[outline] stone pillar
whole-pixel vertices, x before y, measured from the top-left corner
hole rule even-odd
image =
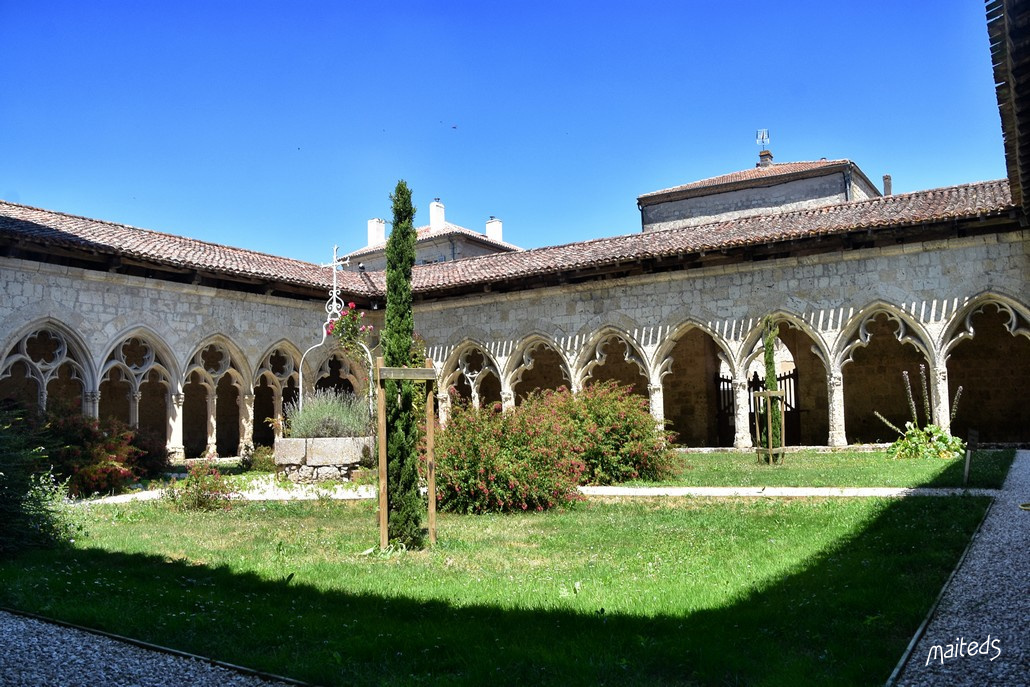
[[[733,382],[734,402],[734,447],[740,449],[752,448],[753,444],[750,432],[749,401],[749,387],[745,370],[742,377],[735,378]]]
[[[441,428],[445,428],[448,420],[451,404],[450,394],[445,391],[438,390],[436,396],[438,408],[438,419]]]
[[[828,375],[827,382],[829,407],[828,412],[828,421],[829,427],[828,446],[842,447],[847,445],[845,425],[843,382],[842,372],[835,370]]]
[[[650,412],[660,427],[664,428],[665,424],[664,411],[664,392],[662,384],[660,383],[652,383],[647,386],[648,390],[650,405]]]
[[[183,441],[183,419],[182,408],[184,400],[184,394],[180,393],[171,393],[168,400],[170,432],[170,437],[167,445],[167,449],[170,460],[175,461],[184,460],[185,456]]]
[[[139,423],[139,404],[142,397],[142,393],[138,391],[130,392],[127,396],[129,403],[129,427],[138,427]]]
[[[515,407],[515,397],[513,391],[510,389],[502,389],[501,395],[502,399],[502,409],[505,411],[509,410]]]
[[[216,388],[206,389],[206,417],[207,441],[203,458],[213,454],[217,454],[217,393]]]
[[[946,365],[942,364],[933,369],[931,376],[932,387],[930,391],[932,400],[933,423],[938,426],[946,432],[950,432],[950,397],[948,381],[948,374]]]
[[[83,397],[83,406],[82,411],[85,416],[91,418],[99,418],[99,409],[100,391],[93,391],[91,392],[86,392]]]
[[[237,455],[241,455],[249,447],[253,448],[253,412],[254,394],[243,394],[241,389],[241,399],[239,413],[240,437],[240,445],[237,449]]]

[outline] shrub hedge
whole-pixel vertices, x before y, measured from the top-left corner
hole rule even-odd
[[[488,409],[477,409],[464,404],[454,404],[447,426],[437,439],[438,497],[441,509],[464,513],[501,512],[523,510],[540,510],[571,504],[581,498],[576,486],[582,483],[609,484],[637,478],[658,479],[669,469],[668,434],[656,426],[645,399],[632,395],[628,388],[611,383],[592,385],[576,396],[566,389],[531,394],[521,405],[502,413],[498,404]]]

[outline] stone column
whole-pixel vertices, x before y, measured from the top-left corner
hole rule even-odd
[[[845,426],[843,383],[842,373],[838,370],[834,370],[828,375],[827,382],[829,407],[828,412],[829,435],[828,446],[842,447],[847,445]]]
[[[745,370],[742,377],[735,378],[732,383],[734,395],[734,447],[740,449],[752,448],[753,444],[750,432],[749,418],[749,387]]]
[[[502,398],[502,409],[505,411],[509,410],[515,407],[515,397],[513,392],[510,388],[506,389],[502,388],[501,396]]]
[[[241,394],[241,400],[239,412],[240,432],[240,445],[237,450],[237,455],[240,455],[242,451],[247,451],[246,447],[253,447],[253,410],[254,394]]]
[[[179,461],[184,460],[185,456],[183,441],[183,419],[182,408],[184,400],[184,394],[180,393],[170,393],[168,399],[170,435],[167,447],[170,460],[175,461]]]
[[[85,416],[91,418],[99,418],[99,409],[100,391],[93,391],[91,392],[86,392],[83,397],[83,406],[82,411]]]
[[[931,375],[931,382],[932,386],[931,393],[932,402],[933,422],[946,432],[950,432],[950,397],[948,381],[948,374],[946,365],[942,364],[934,368]]]
[[[207,441],[203,458],[213,454],[217,454],[217,392],[215,387],[211,389],[206,389],[206,409]]]
[[[647,386],[648,390],[650,405],[650,411],[655,420],[660,427],[664,428],[665,424],[664,411],[664,390],[662,385],[659,381],[658,383],[652,383]]]
[[[138,427],[139,423],[139,404],[142,397],[142,393],[138,391],[130,392],[127,396],[129,403],[129,427]]]
[[[438,390],[436,396],[439,413],[438,416],[439,423],[441,428],[445,428],[448,420],[451,404],[450,394],[445,391]]]

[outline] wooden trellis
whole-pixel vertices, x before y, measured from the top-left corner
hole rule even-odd
[[[424,368],[400,368],[383,366],[383,358],[379,357],[376,361],[376,375],[378,383],[378,442],[379,446],[378,459],[380,548],[385,549],[388,545],[388,519],[386,413],[385,380],[420,382],[426,384],[426,436],[428,503],[428,525],[430,544],[436,544],[436,499],[435,476],[434,433],[435,416],[434,405],[434,389],[436,381],[436,373],[431,359],[426,358]]]

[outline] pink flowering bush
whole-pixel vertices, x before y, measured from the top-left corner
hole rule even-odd
[[[454,407],[446,428],[436,442],[438,498],[442,509],[465,513],[541,510],[570,504],[582,498],[576,488],[580,483],[609,484],[632,479],[660,479],[670,468],[667,433],[657,427],[645,400],[629,393],[629,389],[612,384],[597,384],[575,396],[565,389],[532,394],[523,404],[503,413],[498,406],[480,410],[462,404]]]
[[[326,335],[334,336],[343,348],[352,348],[359,342],[363,342],[373,329],[373,325],[364,323],[365,312],[357,310],[355,302],[349,302],[346,309],[341,312],[339,318],[329,321],[326,326]]]

